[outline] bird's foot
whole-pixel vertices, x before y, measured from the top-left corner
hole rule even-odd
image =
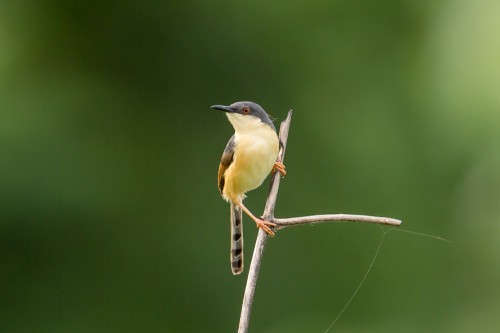
[[[280,173],[282,177],[286,176],[285,165],[283,163],[279,162],[275,162],[273,168],[273,174],[276,171],[280,172]]]
[[[267,221],[265,221],[261,219],[257,219],[255,220],[257,227],[265,231],[270,237],[274,237],[275,235],[275,234],[270,227],[275,227],[276,225],[275,223]]]

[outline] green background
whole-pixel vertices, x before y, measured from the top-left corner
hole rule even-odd
[[[353,302],[330,332],[495,332],[500,325],[500,127],[500,2],[495,0],[401,1],[26,1],[0,1],[0,332],[236,332],[246,275],[232,276],[229,265],[229,208],[217,191],[216,176],[220,155],[233,130],[223,114],[208,107],[247,99],[259,103],[280,122],[291,107],[294,111],[285,162],[288,173],[281,185],[275,216],[286,217],[325,213],[345,213],[387,216],[403,219],[402,229],[444,237],[453,243],[399,232],[388,232],[374,267]],[[268,242],[255,299],[250,332],[324,332],[352,295],[369,266],[384,230],[380,226],[349,224],[326,224],[285,229]],[[260,189],[250,192],[245,204],[258,215],[262,211],[269,181]],[[245,251],[248,268],[256,233],[255,224],[245,217]]]

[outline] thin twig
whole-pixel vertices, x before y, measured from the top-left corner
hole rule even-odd
[[[267,242],[267,233],[260,229],[259,230],[249,270],[243,301],[238,332],[241,333],[246,333],[248,330],[250,320],[252,304],[263,254],[266,242]],[[272,177],[269,192],[264,211],[263,218],[266,220],[270,220],[274,219],[274,210],[280,182],[280,176],[279,172],[275,172]],[[289,129],[291,120],[292,110],[290,110],[286,119],[281,123],[279,137],[281,144],[281,148],[277,160],[279,162],[283,162],[288,136]]]
[[[280,181],[280,176],[279,172],[275,172],[272,177],[268,196],[263,216],[264,220],[273,222],[277,224],[274,230],[279,230],[290,226],[328,222],[354,222],[371,223],[384,225],[397,226],[401,224],[400,220],[384,217],[378,217],[362,215],[338,214],[319,215],[287,218],[274,218],[274,212]],[[267,233],[260,229],[259,230],[249,270],[243,301],[239,324],[238,333],[247,333],[249,327],[252,305],[259,272],[266,243],[268,238]],[[291,120],[292,110],[290,110],[286,119],[281,123],[279,136],[281,144],[281,147],[277,162],[283,162]]]
[[[288,218],[273,218],[272,221],[277,224],[276,231],[287,227],[304,224],[313,224],[327,222],[353,222],[370,223],[394,226],[400,226],[401,221],[396,219],[384,217],[379,217],[362,215],[340,214],[329,214],[325,215],[318,215],[298,217]]]

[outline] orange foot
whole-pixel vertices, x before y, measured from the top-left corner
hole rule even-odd
[[[259,228],[265,231],[269,236],[274,237],[275,235],[275,234],[270,227],[275,227],[276,225],[275,223],[266,221],[260,219],[256,219],[255,221],[258,228]]]
[[[276,171],[280,172],[280,173],[283,177],[286,176],[285,165],[280,162],[275,162],[273,168],[272,172],[274,173]]]

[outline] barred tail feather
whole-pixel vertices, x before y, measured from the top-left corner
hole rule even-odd
[[[230,255],[231,269],[234,276],[243,272],[243,234],[242,215],[242,211],[240,207],[236,205],[231,203],[231,250]]]

